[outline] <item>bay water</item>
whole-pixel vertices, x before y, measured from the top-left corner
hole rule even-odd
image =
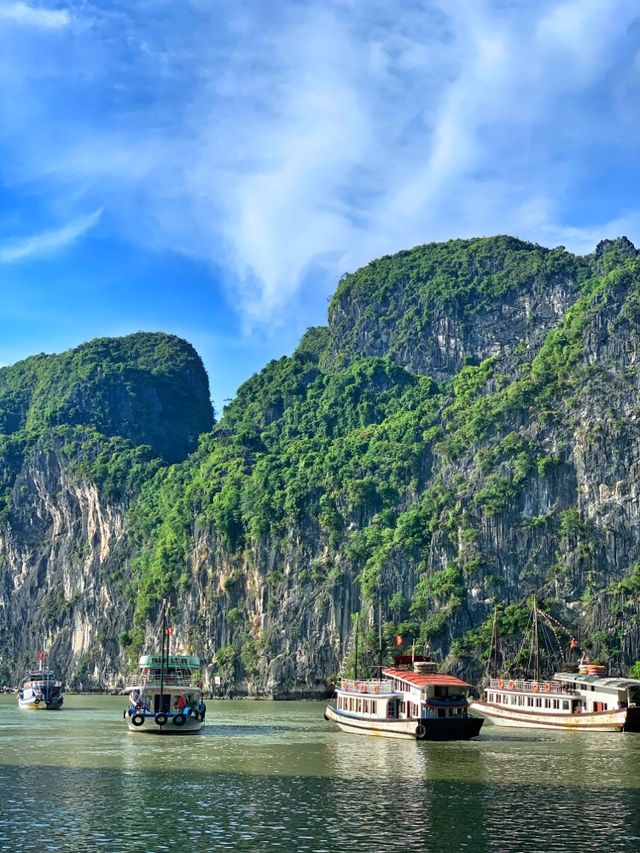
[[[14,696],[0,696],[0,851],[116,851],[120,853],[160,853],[164,851],[300,851],[306,853],[329,851],[458,851],[510,853],[525,851],[640,851],[640,735],[568,733],[498,728],[486,723],[479,738],[471,742],[424,743],[345,734],[323,719],[324,702],[208,701],[207,725],[201,735],[185,737],[152,736],[128,733],[122,713],[127,701],[121,696],[67,696],[61,712],[20,711]]]

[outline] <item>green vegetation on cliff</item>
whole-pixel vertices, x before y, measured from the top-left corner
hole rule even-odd
[[[406,643],[429,644],[454,668],[476,677],[488,652],[492,608],[502,605],[507,642],[515,646],[534,592],[546,609],[592,637],[591,651],[619,669],[640,657],[640,600],[635,586],[640,554],[636,503],[640,394],[637,376],[640,267],[634,248],[623,240],[606,242],[584,259],[505,236],[427,245],[375,261],[341,281],[329,310],[329,327],[308,329],[294,355],[274,361],[246,382],[214,426],[204,371],[191,347],[167,335],[139,335],[117,341],[95,341],[62,356],[38,356],[0,372],[0,416],[6,520],[22,482],[15,479],[29,453],[53,449],[77,476],[97,483],[103,496],[129,504],[126,559],[117,578],[126,625],[118,640],[133,656],[144,644],[162,598],[171,598],[184,642],[203,652],[229,684],[251,684],[257,692],[276,692],[297,679],[301,659],[314,674],[305,676],[317,691],[352,653],[352,614],[362,612],[364,660],[374,660],[373,606],[382,599],[389,656],[399,633]]]
[[[580,598],[586,584],[596,590],[620,567],[596,568],[595,551],[581,527],[579,549],[569,545],[567,524],[581,497],[572,478],[570,443],[580,415],[580,390],[595,374],[588,355],[595,320],[624,294],[616,312],[624,323],[638,295],[640,280],[636,256],[613,245],[606,251],[584,259],[503,237],[426,246],[378,261],[342,280],[331,306],[329,329],[309,329],[294,356],[274,361],[244,385],[215,428],[177,473],[160,474],[144,489],[134,515],[144,544],[138,564],[137,625],[140,632],[157,596],[192,583],[195,539],[205,534],[217,554],[208,567],[215,578],[217,561],[222,561],[234,580],[215,591],[217,613],[229,613],[225,663],[240,677],[242,651],[250,637],[261,640],[265,661],[279,652],[279,643],[268,630],[250,633],[246,613],[253,583],[263,583],[268,618],[295,634],[294,616],[281,611],[293,585],[302,601],[339,601],[346,584],[358,583],[364,610],[381,595],[387,612],[386,634],[433,645],[462,664],[476,666],[485,651],[486,621],[496,601],[514,607],[536,590],[551,610],[563,613],[568,599]],[[464,311],[458,330],[461,339],[507,295],[527,293],[531,312],[544,311],[550,287],[567,308],[526,350],[507,335],[500,353],[485,359],[473,359],[438,381],[404,366],[399,352],[417,341],[441,368],[435,342],[428,342],[430,307]],[[389,355],[358,354],[360,342],[374,339]],[[497,525],[510,527],[499,544],[490,530]],[[508,556],[500,552],[506,545],[516,550]],[[527,540],[539,543],[529,553]]]

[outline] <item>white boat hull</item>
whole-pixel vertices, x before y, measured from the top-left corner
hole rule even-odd
[[[141,713],[130,715],[126,712],[125,716],[129,731],[137,733],[161,735],[187,735],[199,733],[204,725],[203,720],[193,715],[169,714],[145,714]]]
[[[18,698],[18,704],[20,708],[30,710],[61,710],[63,707],[63,703],[62,699],[53,699],[49,701],[49,703],[43,700],[36,701],[35,697],[25,698],[26,699]]]
[[[570,713],[543,713],[502,706],[476,700],[470,703],[470,710],[482,716],[498,726],[532,728],[559,729],[575,731],[618,732],[623,730],[628,721],[628,709],[618,709],[598,712],[574,714]]]
[[[474,737],[478,734],[483,722],[480,718],[464,717],[436,719],[387,719],[360,717],[352,714],[344,713],[329,705],[325,712],[325,718],[337,724],[342,731],[354,734],[364,734],[376,736],[417,740],[460,740]]]

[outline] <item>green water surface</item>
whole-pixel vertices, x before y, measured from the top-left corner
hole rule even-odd
[[[478,740],[462,743],[423,743],[345,734],[323,719],[324,704],[315,702],[210,701],[206,727],[199,736],[158,737],[128,732],[121,713],[126,703],[122,697],[67,696],[65,709],[59,712],[23,711],[11,695],[0,697],[0,851],[112,851],[138,853],[169,851],[416,851],[460,851],[510,853],[525,851],[640,851],[640,735],[563,733],[485,726]]]

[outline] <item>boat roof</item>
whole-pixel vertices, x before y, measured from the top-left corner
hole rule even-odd
[[[577,683],[619,689],[623,689],[633,686],[640,687],[640,680],[627,678],[613,677],[606,677],[591,675],[582,675],[575,673],[558,672],[554,674],[554,680],[565,682]]]
[[[172,654],[165,656],[164,662],[165,668],[187,668],[200,669],[200,661],[199,657],[195,655],[177,654]],[[148,654],[140,657],[138,663],[139,667],[158,667],[162,666],[162,656],[158,654]]]
[[[434,672],[424,673],[390,668],[392,669],[384,668],[383,672],[385,676],[402,680],[414,686],[421,687],[430,685],[447,686],[455,686],[459,687],[470,688],[472,685],[452,675]]]
[[[51,670],[41,670],[35,671],[35,670],[29,672],[23,676],[20,683],[23,683],[27,681],[32,679],[43,680],[58,680],[56,677],[55,672]]]

